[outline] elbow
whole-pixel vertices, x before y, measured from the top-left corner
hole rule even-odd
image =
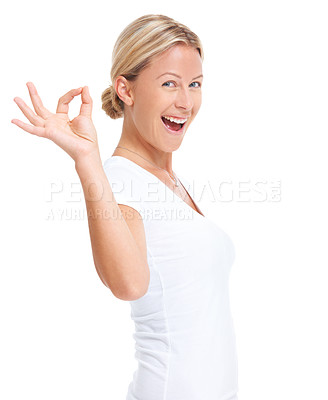
[[[133,301],[137,300],[142,297],[142,295],[138,295],[126,294],[123,295],[119,294],[114,294],[116,298],[117,298],[124,301]]]
[[[148,289],[148,285],[146,289],[143,288],[142,290],[138,289],[133,289],[121,291],[117,291],[113,292],[114,296],[124,301],[134,301],[139,299],[144,296],[147,293]]]
[[[139,268],[136,278],[127,280],[121,277],[114,279],[109,279],[106,273],[100,274],[100,275],[105,286],[111,290],[112,294],[117,298],[126,301],[134,301],[139,299],[145,295],[148,291],[149,284],[150,280],[150,272],[147,264],[147,268]],[[101,270],[106,272],[106,269]]]
[[[148,278],[147,282],[141,286],[134,286],[127,289],[127,288],[119,290],[112,291],[112,292],[116,298],[126,301],[134,301],[139,299],[146,295],[148,291],[149,283],[149,278]]]

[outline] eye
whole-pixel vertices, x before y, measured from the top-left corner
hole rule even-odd
[[[198,84],[199,89],[201,87],[201,83],[199,82],[194,82],[190,85],[194,84]],[[194,87],[195,87],[195,86],[194,85]]]
[[[164,85],[161,86],[172,87],[168,85],[171,83],[174,84],[176,83],[173,81],[168,81],[162,84]],[[196,87],[200,88],[201,87],[201,83],[199,82],[194,82],[192,83],[191,84],[191,85],[196,84],[198,84],[198,86],[193,86],[191,87]]]
[[[165,86],[170,87],[165,84],[174,83],[173,81],[168,81],[162,84],[164,85],[161,86]]]

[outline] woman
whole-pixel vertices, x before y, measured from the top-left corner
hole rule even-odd
[[[228,286],[229,272],[234,260],[234,247],[228,235],[202,213],[187,191],[190,182],[173,171],[171,153],[179,148],[188,128],[200,108],[201,98],[203,49],[199,38],[185,26],[164,15],[146,15],[135,20],[122,31],[114,47],[111,77],[113,84],[102,93],[103,110],[113,119],[123,117],[122,135],[112,156],[102,164],[99,153],[96,131],[91,119],[92,101],[87,87],[72,90],[59,99],[57,110],[54,115],[44,107],[33,83],[27,83],[36,114],[19,98],[14,99],[32,126],[17,120],[12,121],[27,132],[52,140],[72,157],[84,191],[95,267],[103,283],[120,299],[129,301],[136,330],[134,334],[138,367],[128,388],[127,400],[236,400],[238,388],[236,347],[233,323],[230,312]],[[68,115],[69,102],[80,93],[82,98],[80,115],[69,122]]]

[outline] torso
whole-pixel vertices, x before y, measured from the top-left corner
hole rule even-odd
[[[137,156],[132,155],[127,157],[126,152],[123,152],[118,149],[117,148],[111,156],[121,156],[126,158],[138,164],[138,165],[157,177],[159,179],[171,190],[185,202],[190,207],[201,215],[204,216],[200,210],[196,206],[191,197],[184,187],[181,181],[179,181],[179,187],[175,186],[173,180],[169,178],[167,174],[163,171],[152,166],[148,163]]]
[[[178,174],[185,187],[181,191],[156,171],[145,168],[137,163],[136,157],[131,159],[115,154],[104,163],[104,169],[118,204],[134,208],[141,214],[145,232],[147,259],[150,276],[147,292],[137,300],[131,301],[131,317],[134,322],[135,356],[138,366],[129,385],[126,400],[174,400],[178,399],[199,400],[237,400],[238,382],[236,345],[233,322],[230,311],[229,290],[229,282],[230,270],[234,260],[234,246],[228,235],[213,221],[201,215],[195,208],[194,202],[187,195],[184,202],[178,194],[185,195],[191,183],[182,175]],[[174,195],[170,197],[165,185],[171,190]]]

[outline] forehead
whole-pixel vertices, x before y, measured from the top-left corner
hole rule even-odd
[[[200,56],[198,50],[190,46],[178,44],[170,48],[162,53],[158,55],[153,58],[151,64],[142,72],[145,72],[145,75],[152,76],[157,76],[166,72],[174,72],[181,76],[183,76],[180,74],[196,76],[202,74],[202,61]]]

